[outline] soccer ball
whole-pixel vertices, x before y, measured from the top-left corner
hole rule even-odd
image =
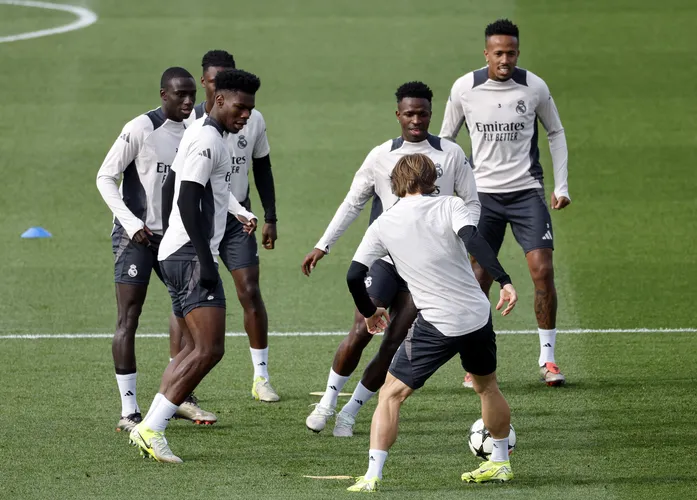
[[[470,449],[475,456],[484,460],[489,460],[493,449],[493,440],[489,432],[484,425],[483,421],[480,417],[472,426],[470,430],[468,442]],[[509,455],[512,453],[516,445],[516,432],[511,424],[510,429],[508,445],[508,451]]]

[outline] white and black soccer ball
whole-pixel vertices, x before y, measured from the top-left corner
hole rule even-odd
[[[484,425],[483,421],[480,417],[472,426],[470,430],[468,442],[470,449],[475,456],[483,460],[489,460],[490,457],[493,450],[493,440],[489,432]],[[510,429],[508,445],[508,453],[511,454],[515,448],[516,444],[516,432],[511,424]]]

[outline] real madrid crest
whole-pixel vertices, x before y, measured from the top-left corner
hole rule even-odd
[[[517,102],[516,111],[519,115],[524,115],[527,109],[523,100],[520,100]]]
[[[443,169],[441,165],[438,163],[436,163],[435,166],[437,172],[437,176],[438,178],[442,177],[443,173]]]
[[[246,139],[244,135],[239,135],[238,138],[237,145],[238,147],[243,149],[246,148],[247,144],[248,144]]]

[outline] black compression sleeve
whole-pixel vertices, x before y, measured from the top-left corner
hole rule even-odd
[[[477,230],[475,226],[468,225],[461,228],[457,234],[463,241],[468,251],[487,272],[502,286],[511,283],[511,279],[505,271],[498,260],[494,252],[490,246]]]
[[[369,269],[364,264],[354,261],[352,261],[347,274],[347,284],[356,306],[360,313],[366,318],[373,316],[378,308],[373,303],[365,287],[365,279]]]
[[[253,169],[255,184],[265,213],[264,218],[265,222],[270,223],[277,223],[276,208],[275,189],[273,176],[270,159],[270,154],[261,158],[257,158],[253,159]]]
[[[171,213],[175,188],[176,174],[174,171],[170,170],[162,187],[162,215],[163,233],[167,230],[169,223],[169,218]]]
[[[189,181],[182,181],[181,183],[178,201],[178,205],[183,225],[189,236],[198,256],[202,268],[208,268],[208,264],[213,265],[214,261],[210,248],[209,242],[206,236],[209,233],[207,224],[200,209],[201,201],[204,195],[204,186],[195,182]]]

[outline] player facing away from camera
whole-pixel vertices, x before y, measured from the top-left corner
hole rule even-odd
[[[174,201],[158,254],[163,277],[170,293],[174,313],[186,337],[186,345],[169,364],[163,375],[160,387],[144,420],[130,432],[130,442],[139,447],[142,454],[148,454],[158,461],[176,463],[183,461],[173,454],[164,435],[165,428],[179,406],[223,356],[225,340],[225,296],[216,261],[219,245],[224,233],[230,200],[230,185],[232,174],[232,164],[225,140],[226,133],[237,133],[244,127],[255,105],[255,95],[260,85],[258,77],[241,70],[229,70],[218,73],[215,80],[216,90],[215,105],[206,119],[197,121],[185,132],[172,167],[175,178]]]
[[[380,332],[389,322],[386,310],[373,304],[364,281],[370,268],[380,258],[390,255],[397,270],[409,287],[418,315],[391,363],[386,381],[380,390],[379,401],[372,420],[368,472],[347,490],[357,492],[375,491],[382,477],[382,470],[389,450],[397,438],[401,404],[447,361],[459,353],[463,368],[473,375],[474,387],[481,399],[483,420],[494,441],[493,455],[477,469],[462,475],[462,480],[470,482],[507,481],[513,478],[508,455],[508,436],[510,425],[510,408],[499,390],[496,379],[497,352],[489,302],[475,278],[467,255],[471,253],[502,287],[496,310],[508,303],[502,314],[507,315],[515,305],[517,296],[509,277],[499,263],[493,251],[477,231],[476,222],[461,199],[449,196],[435,196],[437,172],[430,158],[422,154],[406,155],[398,161],[392,174],[392,188],[399,201],[377,218],[368,229],[356,252],[347,275],[347,282],[355,303],[370,333]]]
[[[567,178],[568,153],[565,135],[555,103],[545,82],[536,75],[517,66],[519,51],[519,30],[511,21],[501,19],[487,26],[485,30],[485,49],[486,67],[466,74],[454,83],[447,105],[440,135],[454,141],[462,125],[467,125],[473,150],[471,158],[482,208],[478,229],[497,254],[503,242],[507,224],[511,225],[512,232],[525,254],[535,291],[534,308],[537,320],[540,344],[539,366],[542,381],[549,385],[561,385],[566,381],[555,360],[557,297],[554,281],[552,220],[545,200],[542,168],[539,160],[538,137],[538,119],[547,131],[554,172],[554,188],[550,204],[555,211],[570,205]],[[484,292],[488,294],[493,278],[473,259],[473,267]],[[464,385],[471,388],[471,378],[466,376]]]
[[[185,130],[184,120],[191,114],[195,102],[196,84],[191,74],[183,68],[171,67],[162,74],[160,88],[161,106],[135,118],[126,124],[108,153],[97,175],[97,186],[102,197],[113,213],[112,248],[114,256],[117,320],[116,330],[112,342],[112,352],[118,387],[121,397],[121,416],[116,429],[129,432],[142,418],[136,398],[136,377],[135,336],[152,271],[162,280],[157,254],[163,232],[161,189]]]
[[[428,130],[431,117],[432,91],[422,82],[409,82],[399,87],[396,93],[398,107],[396,115],[402,130],[401,136],[373,148],[355,175],[350,189],[319,242],[302,262],[302,271],[308,276],[320,259],[325,255],[359,214],[369,199],[374,196],[371,214],[371,222],[385,209],[391,207],[397,200],[391,189],[390,176],[397,161],[408,154],[423,153],[433,160],[437,170],[436,193],[448,196],[456,194],[464,200],[474,220],[478,220],[480,208],[473,173],[462,149],[455,144],[429,134]],[[337,415],[333,433],[337,437],[352,437],[356,415],[360,409],[383,385],[391,360],[417,315],[409,289],[388,258],[374,262],[366,279],[370,297],[378,307],[390,308],[392,321],[383,338],[378,352],[368,365],[350,400]],[[338,395],[360,360],[362,352],[372,338],[359,311],[355,310],[353,328],[337,349],[329,375],[324,396],[306,420],[306,427],[319,433],[334,413]]]
[[[257,242],[254,236],[246,233],[243,225],[231,210],[228,214],[226,230],[220,245],[220,258],[233,277],[239,301],[244,311],[244,326],[248,336],[254,373],[251,393],[255,399],[265,402],[277,402],[280,398],[270,383],[269,371],[268,320],[266,308],[261,295],[259,283],[260,272]],[[240,133],[228,135],[226,139],[232,162],[232,194],[247,210],[251,210],[248,175],[251,162],[256,187],[264,210],[264,224],[262,228],[262,246],[268,250],[274,249],[277,237],[275,188],[270,159],[270,149],[266,132],[266,125],[262,114],[255,108]],[[188,122],[206,116],[215,105],[215,77],[218,72],[235,68],[235,61],[232,55],[222,50],[212,50],[203,55],[201,83],[205,90],[206,100],[195,107]],[[181,347],[181,335],[175,324],[174,331],[179,332],[172,337],[170,347],[171,356],[175,357]]]

